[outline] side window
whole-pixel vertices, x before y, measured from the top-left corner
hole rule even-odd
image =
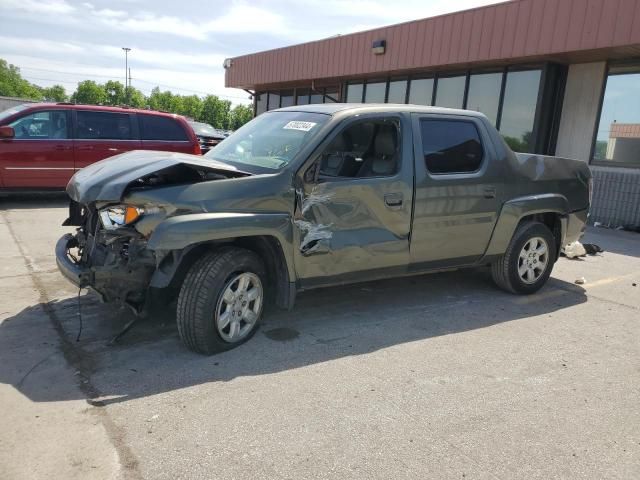
[[[130,115],[123,113],[119,113],[92,111],[77,111],[77,133],[76,137],[79,139],[114,140],[127,140],[132,139],[132,132]]]
[[[483,148],[477,128],[471,121],[424,119],[421,123],[421,132],[424,156],[426,167],[429,172],[435,174],[468,173],[477,171],[481,166],[483,155]]]
[[[348,126],[339,133],[325,150],[321,157],[320,176],[327,178],[333,177],[352,178],[391,176],[398,172],[401,160],[400,151],[400,125],[397,119],[381,119],[359,122]]]
[[[183,128],[178,121],[170,117],[154,115],[148,115],[142,114],[138,116],[140,120],[141,134],[142,140],[154,140],[177,141],[188,141],[189,139]]]
[[[67,120],[68,116],[66,110],[54,110],[50,111],[41,111],[30,114],[20,118],[9,125],[15,129],[15,139],[65,139],[69,138]]]

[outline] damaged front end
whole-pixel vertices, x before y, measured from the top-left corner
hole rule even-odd
[[[77,172],[66,187],[71,200],[70,215],[64,224],[79,226],[75,234],[64,235],[56,244],[56,257],[59,270],[67,279],[80,288],[89,288],[98,293],[103,301],[123,303],[133,308],[136,313],[141,313],[150,299],[149,290],[152,277],[164,255],[148,248],[148,240],[160,223],[172,216],[201,211],[196,208],[176,208],[169,199],[151,203],[138,199],[151,189],[157,192],[164,188],[187,188],[195,184],[233,178],[245,177],[251,175],[223,164],[187,155],[168,152],[155,152],[133,151],[93,164]],[[137,193],[138,201],[131,200]]]
[[[92,205],[85,207],[84,222],[75,235],[67,234],[60,239],[56,247],[56,256],[58,267],[65,277],[80,288],[90,288],[99,294],[103,301],[124,303],[139,313],[143,308],[150,279],[156,267],[156,260],[154,252],[148,249],[145,237],[130,225],[110,223],[109,214],[114,211],[118,214],[119,208],[110,207],[99,211]]]

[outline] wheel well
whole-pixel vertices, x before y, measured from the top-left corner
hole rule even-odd
[[[559,256],[559,253],[561,248],[562,230],[561,215],[555,212],[543,212],[525,216],[521,219],[518,225],[518,227],[522,224],[527,222],[534,221],[542,223],[548,227],[552,233],[554,237],[556,245],[556,260]]]
[[[274,236],[249,236],[202,243],[194,246],[184,253],[181,258],[169,285],[170,289],[176,296],[187,273],[192,264],[205,253],[213,251],[223,246],[237,246],[254,252],[263,260],[267,274],[266,285],[267,295],[275,301],[276,305],[282,308],[290,308],[293,302],[292,293],[290,289],[290,280],[285,256],[281,244]]]

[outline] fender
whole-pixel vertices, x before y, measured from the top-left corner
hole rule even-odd
[[[212,241],[232,239],[253,236],[273,236],[280,242],[286,262],[286,266],[290,279],[296,279],[293,264],[293,235],[290,215],[283,213],[233,213],[217,212],[215,213],[206,213],[188,214],[172,217],[159,224],[148,241],[148,248],[155,251],[181,250],[193,245]]]
[[[566,234],[567,225],[566,216],[569,212],[569,204],[567,198],[559,194],[542,194],[540,195],[532,195],[515,198],[504,203],[484,257],[487,257],[504,254],[521,219],[529,215],[551,212],[561,214],[562,238],[562,242]]]

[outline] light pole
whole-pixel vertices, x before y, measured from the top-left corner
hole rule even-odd
[[[131,48],[126,47],[122,47],[122,49],[125,53],[125,92],[126,102],[128,105],[129,101],[129,92],[127,76],[128,74],[128,54],[130,50],[131,52]]]

